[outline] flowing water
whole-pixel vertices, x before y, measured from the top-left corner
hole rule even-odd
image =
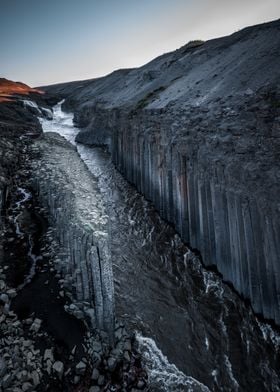
[[[24,208],[26,203],[32,199],[32,194],[28,191],[22,187],[18,187],[17,192],[21,196],[15,204],[14,212],[17,214],[13,217],[16,234],[21,240],[26,236],[28,247],[27,257],[30,263],[28,272],[24,278],[24,281],[16,288],[19,290],[23,288],[27,284],[31,281],[35,274],[36,266],[37,262],[43,258],[39,255],[36,255],[36,252],[34,252],[34,233],[29,233],[21,227],[20,220],[25,211]]]
[[[150,385],[157,391],[245,391],[250,389],[258,391],[280,391],[279,336],[271,327],[258,321],[250,309],[228,285],[224,284],[218,275],[205,269],[197,257],[190,251],[171,227],[161,219],[151,203],[146,200],[124,179],[111,162],[109,154],[97,147],[91,148],[77,143],[78,152],[90,171],[98,178],[99,186],[110,217],[112,240],[111,244],[114,276],[117,317],[136,333],[137,342],[149,375]],[[63,112],[60,103],[54,107],[52,120],[40,119],[44,132],[57,132],[75,145],[75,138],[79,130],[73,126],[73,114]]]

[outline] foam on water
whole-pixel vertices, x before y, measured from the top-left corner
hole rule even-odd
[[[263,323],[258,320],[257,319],[257,323],[262,333],[264,340],[270,340],[273,344],[276,350],[279,350],[280,346],[280,335],[274,330],[272,328],[269,324]]]
[[[147,337],[143,337],[140,333],[136,333],[136,339],[138,344],[138,348],[142,355],[143,361],[149,376],[149,382],[152,387],[159,391],[173,392],[186,391],[198,391],[205,392],[210,391],[207,387],[198,381],[191,377],[187,376],[174,365],[170,363],[166,357],[157,346],[154,340]]]
[[[42,126],[44,132],[56,132],[58,133],[74,145],[76,145],[75,138],[78,133],[78,129],[74,127],[73,122],[74,115],[71,113],[66,113],[62,111],[62,105],[64,101],[63,100],[53,107],[53,118],[56,121],[50,121],[45,118],[39,117],[39,120]]]
[[[37,110],[39,114],[40,113],[41,115],[41,111],[36,102],[29,100],[23,100],[23,103],[25,107],[30,107]]]

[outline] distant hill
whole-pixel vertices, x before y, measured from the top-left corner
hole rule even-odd
[[[32,93],[40,94],[44,94],[45,93],[41,90],[32,88],[25,84],[20,82],[16,82],[9,80],[5,78],[0,78],[0,102],[4,102],[11,101],[16,97],[20,95],[28,95]]]

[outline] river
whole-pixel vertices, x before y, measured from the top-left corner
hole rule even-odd
[[[75,143],[75,138],[79,130],[73,124],[73,114],[63,112],[60,103],[53,108],[53,120],[40,119],[44,132],[57,132],[77,147],[80,156],[94,176],[98,178],[99,186],[110,218],[111,244],[115,290],[117,318],[121,319],[127,327],[134,331],[149,375],[150,383],[158,391],[246,391],[250,389],[258,391],[280,391],[280,363],[279,358],[280,338],[276,331],[256,318],[251,309],[217,274],[204,268],[198,257],[191,252],[169,224],[161,219],[151,203],[136,191],[115,168],[108,153],[97,147],[90,147]]]

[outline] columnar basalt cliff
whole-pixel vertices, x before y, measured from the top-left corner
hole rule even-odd
[[[67,99],[64,108],[75,112],[75,121],[82,129],[77,138],[78,143],[106,145],[112,154],[112,160],[127,179],[136,185],[138,190],[153,201],[163,217],[173,223],[178,231],[190,246],[199,250],[206,265],[216,265],[226,281],[230,281],[239,292],[251,300],[254,310],[280,324],[279,249],[279,198],[280,72],[280,20],[245,29],[230,36],[205,42],[198,41],[192,42],[174,52],[166,54],[137,69],[117,71],[103,78],[46,87],[46,91]]]
[[[64,278],[64,286],[77,304],[76,311],[78,317],[82,310],[93,327],[107,332],[113,341],[114,327],[114,302],[112,268],[110,255],[108,218],[102,204],[101,197],[95,181],[86,168],[74,148],[59,135],[49,133],[34,142],[33,151],[36,157],[33,167],[34,177],[34,186],[42,203],[49,210],[51,222],[56,234],[54,239],[59,241],[59,252],[56,262],[56,268]]]

